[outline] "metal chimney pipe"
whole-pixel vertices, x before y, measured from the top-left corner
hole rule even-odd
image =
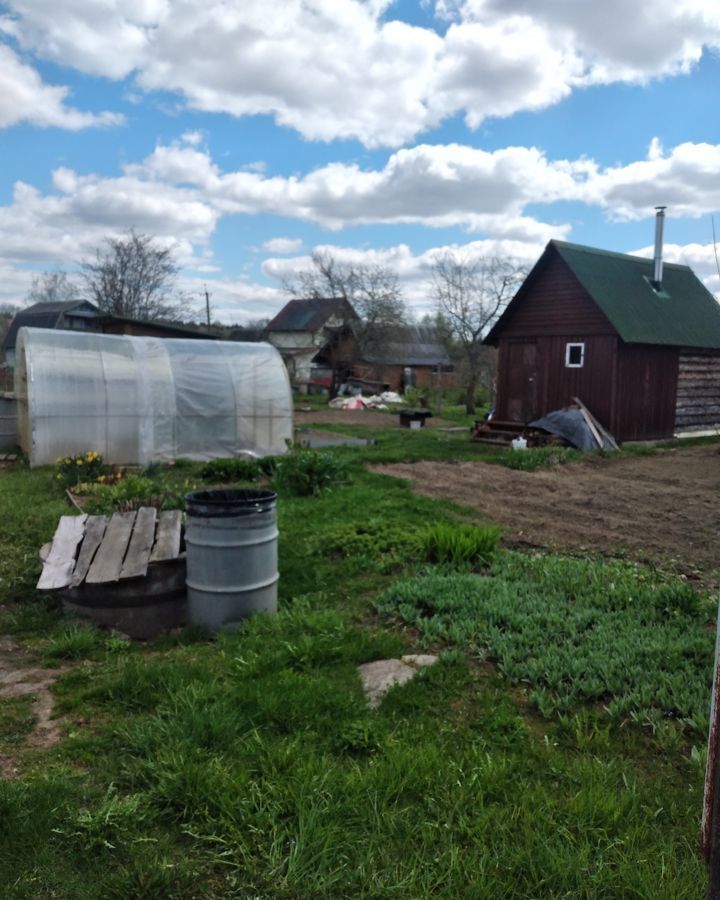
[[[663,235],[665,212],[666,207],[662,206],[655,207],[656,211],[655,245],[654,252],[654,270],[653,283],[656,290],[660,290],[662,285],[663,261],[662,257],[663,249]]]

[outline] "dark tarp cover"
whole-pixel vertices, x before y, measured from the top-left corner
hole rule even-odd
[[[598,445],[582,413],[579,409],[554,410],[539,419],[529,423],[533,427],[540,428],[550,433],[564,438],[577,448],[583,450],[597,449]],[[603,441],[603,447],[610,448],[610,443]]]

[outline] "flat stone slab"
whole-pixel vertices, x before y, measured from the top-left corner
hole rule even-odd
[[[437,662],[438,657],[430,654],[410,654],[398,659],[379,660],[363,664],[357,667],[368,701],[369,708],[377,708],[380,704],[385,693],[392,687],[403,684],[412,679],[420,668],[431,665]]]

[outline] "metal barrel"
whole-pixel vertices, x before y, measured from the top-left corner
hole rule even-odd
[[[275,613],[277,608],[277,555],[276,494],[270,490],[229,489],[192,492],[186,496],[187,521],[186,528],[188,621],[214,631],[238,627],[244,618],[255,612]]]
[[[6,451],[17,447],[18,443],[17,418],[17,401],[13,398],[4,397],[0,396],[0,451]]]

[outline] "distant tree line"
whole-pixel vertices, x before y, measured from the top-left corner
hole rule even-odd
[[[25,300],[30,303],[88,299],[106,313],[134,319],[182,322],[190,316],[190,297],[177,289],[178,267],[171,250],[150,236],[130,229],[124,236],[107,238],[90,259],[83,260],[78,282],[60,269],[35,276]],[[466,412],[475,413],[475,399],[479,384],[492,381],[494,355],[482,343],[490,327],[503,311],[526,275],[526,267],[514,258],[497,256],[472,258],[450,251],[436,258],[432,268],[431,287],[436,313],[424,324],[431,324],[458,366],[465,393]],[[390,267],[371,263],[342,261],[328,251],[315,251],[307,268],[292,274],[283,281],[283,289],[293,298],[318,298],[338,300],[339,330],[353,333],[352,352],[359,359],[371,348],[377,355],[400,329],[412,322],[397,275]],[[333,369],[350,368],[348,344],[339,340],[334,350]],[[263,320],[238,327],[253,330],[268,323]],[[219,335],[231,329],[218,323],[210,327]]]

